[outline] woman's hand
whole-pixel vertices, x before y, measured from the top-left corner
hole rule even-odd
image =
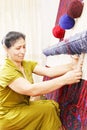
[[[80,82],[80,80],[82,77],[82,70],[80,69],[75,69],[73,70],[68,72],[64,75],[65,79],[65,84],[72,84]]]
[[[72,61],[73,70],[68,72],[64,75],[66,78],[66,82],[65,80],[66,84],[72,84],[80,82],[80,80],[82,77],[82,67],[84,58],[84,54],[82,53],[79,57],[76,55],[75,54],[72,58],[73,62]]]
[[[84,57],[85,54],[82,53],[80,56],[76,55],[71,56],[72,58],[72,69],[77,69],[78,67],[78,69],[81,68],[82,68]]]

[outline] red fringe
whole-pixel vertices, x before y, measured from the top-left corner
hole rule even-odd
[[[87,82],[84,82],[84,83],[80,96],[78,103],[76,106],[78,109],[77,108],[78,111],[79,116],[80,115],[82,126],[84,126],[84,124],[87,125]],[[83,130],[83,128],[81,129]],[[85,123],[85,121],[86,121],[86,122]]]

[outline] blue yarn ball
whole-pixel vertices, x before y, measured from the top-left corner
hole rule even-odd
[[[60,27],[62,27],[64,29],[70,29],[74,26],[75,22],[75,20],[67,15],[68,14],[64,14],[64,15],[60,17],[59,22]]]

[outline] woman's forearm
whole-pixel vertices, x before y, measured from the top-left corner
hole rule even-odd
[[[63,65],[59,65],[54,67],[44,67],[37,65],[34,70],[33,73],[37,74],[41,76],[47,76],[52,78],[53,77],[59,76],[64,74],[69,71],[73,69],[73,64],[71,61],[71,63]]]
[[[65,85],[65,79],[64,81],[62,77],[60,78],[61,77],[50,80],[37,83],[32,84],[31,90],[30,88],[29,91],[26,91],[26,95],[37,96],[43,95],[51,92],[55,90],[60,88]]]
[[[68,63],[70,64],[61,65],[49,68],[48,67],[49,71],[47,71],[46,76],[51,77],[53,77],[60,76],[73,69],[73,64],[72,63]]]
[[[60,88],[65,85],[70,84],[76,83],[80,81],[82,74],[83,73],[79,70],[74,70],[69,72],[68,72],[64,75],[51,80],[38,83],[36,83],[32,84],[26,92],[26,96],[27,95],[35,96],[49,93],[55,90]]]
[[[71,71],[69,71],[65,74],[63,76],[57,77],[48,81],[44,81],[37,83],[32,84],[26,79],[22,77],[18,78],[12,82],[9,86],[12,90],[18,93],[30,96],[38,96],[44,94],[49,93],[67,84],[71,84],[79,82],[82,76],[82,71],[81,69],[83,68],[79,67],[78,68]],[[81,61],[80,65],[82,63]]]

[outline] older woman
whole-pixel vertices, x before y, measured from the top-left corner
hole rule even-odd
[[[79,61],[79,69],[72,69],[75,68],[77,64],[78,66],[77,60],[75,61],[75,65],[71,63],[67,64],[68,65],[57,66],[53,68],[48,68],[40,66],[37,62],[24,60],[26,49],[25,35],[19,32],[16,32],[12,31],[7,34],[3,40],[3,45],[7,53],[7,57],[4,64],[0,69],[0,130],[51,130],[58,130],[62,129],[62,125],[59,117],[60,113],[59,106],[56,102],[47,100],[31,101],[29,100],[31,96],[35,96],[45,94],[53,91],[63,86],[63,85],[76,83],[80,81],[82,74],[81,70],[83,59],[82,61],[82,57]],[[37,83],[33,83],[33,79],[32,74],[34,73],[38,75],[43,76],[47,75],[48,76],[53,77],[55,76],[56,78],[49,81],[46,81]]]

